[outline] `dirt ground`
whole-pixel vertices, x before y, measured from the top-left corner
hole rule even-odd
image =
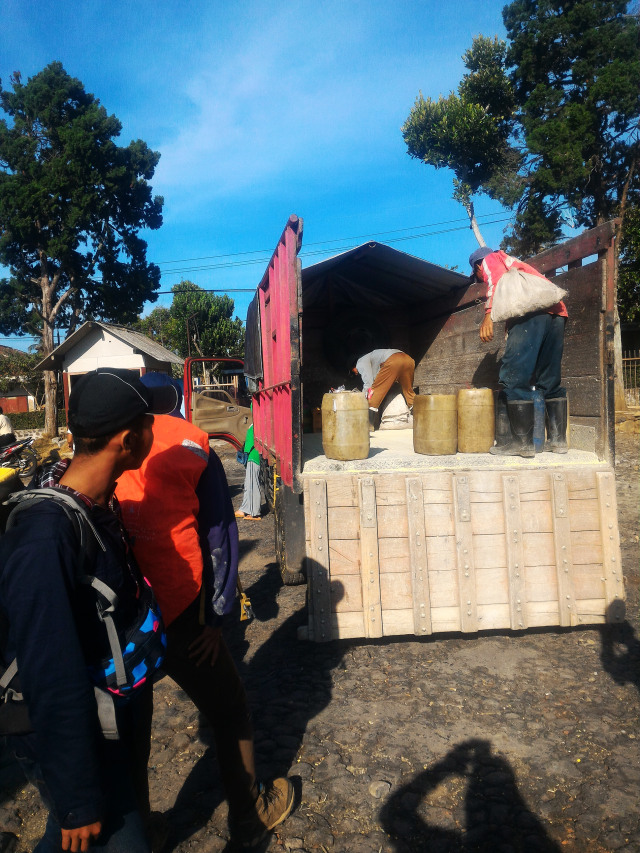
[[[272,518],[240,522],[242,580],[257,616],[251,623],[232,620],[227,635],[253,707],[258,769],[263,777],[288,773],[297,787],[297,810],[260,849],[265,851],[348,851],[352,853],[561,853],[640,852],[640,814],[637,804],[640,775],[640,650],[638,610],[639,565],[638,435],[617,434],[616,474],[622,553],[627,595],[627,619],[621,626],[532,632],[521,635],[499,632],[463,638],[459,635],[372,641],[340,641],[318,646],[296,640],[297,627],[306,624],[304,587],[282,587],[274,555]],[[150,772],[153,807],[165,813],[172,829],[166,851],[228,852],[225,805],[219,784],[210,732],[188,701],[167,678],[156,686],[154,734]],[[19,836],[15,851],[30,850],[42,827],[43,815],[36,793],[24,785],[7,756],[0,774],[4,795],[0,809],[0,830]],[[241,501],[243,471],[229,447],[216,445],[225,465],[236,507]]]

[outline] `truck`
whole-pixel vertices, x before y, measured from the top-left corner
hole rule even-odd
[[[621,570],[614,474],[614,242],[618,222],[605,223],[527,260],[568,292],[563,376],[570,407],[569,452],[565,455],[542,452],[533,459],[465,453],[436,457],[414,453],[410,429],[373,433],[368,459],[340,463],[323,455],[321,432],[310,430],[324,393],[346,383],[349,355],[392,346],[410,354],[416,362],[415,383],[419,394],[454,393],[465,386],[498,389],[498,369],[504,338],[503,327],[497,323],[492,344],[482,344],[477,333],[484,314],[484,286],[453,270],[440,267],[378,242],[369,242],[301,270],[299,255],[303,236],[302,218],[290,216],[247,312],[244,370],[252,397],[255,442],[273,483],[277,557],[285,583],[308,583],[308,623],[300,635],[318,643],[331,639],[507,629],[517,631],[546,626],[581,626],[624,618],[624,584]]]

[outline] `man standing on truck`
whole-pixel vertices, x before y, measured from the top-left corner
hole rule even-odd
[[[505,444],[492,447],[490,452],[497,455],[519,455],[525,457],[535,457],[533,438],[533,385],[544,394],[546,412],[547,438],[544,449],[559,453],[566,453],[567,406],[566,391],[560,384],[565,325],[568,314],[564,302],[559,302],[549,308],[507,321],[507,339],[499,373],[499,381],[503,387],[512,438]],[[486,282],[485,316],[479,331],[481,341],[485,343],[493,341],[493,325],[491,310],[495,288],[503,274],[512,268],[543,278],[535,268],[501,251],[495,251],[487,247],[479,247],[468,258],[477,282]]]
[[[124,473],[118,481],[117,492],[125,526],[132,537],[134,555],[152,584],[163,614],[167,632],[167,650],[163,670],[183,689],[213,728],[219,768],[229,805],[229,824],[233,842],[242,849],[251,849],[288,816],[293,806],[294,792],[290,780],[281,778],[259,783],[255,773],[253,729],[245,691],[222,633],[223,618],[233,609],[238,575],[238,532],[224,471],[217,455],[210,448],[207,434],[181,417],[178,406],[172,414],[155,418],[153,449],[139,470]],[[151,386],[172,383],[167,375],[150,373],[141,377],[141,383]]]
[[[398,382],[406,402],[410,409],[413,405],[415,394],[413,390],[415,363],[411,357],[397,349],[378,349],[362,356],[351,364],[350,373],[355,376],[360,376],[363,382],[363,390],[368,399],[370,431],[374,431],[379,421],[378,412],[381,403],[394,382]]]

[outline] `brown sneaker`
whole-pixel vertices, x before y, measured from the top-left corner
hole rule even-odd
[[[287,778],[278,778],[260,785],[259,793],[256,802],[252,808],[231,822],[231,835],[233,842],[242,849],[251,849],[256,845],[273,829],[280,824],[289,816],[294,804],[294,787]]]

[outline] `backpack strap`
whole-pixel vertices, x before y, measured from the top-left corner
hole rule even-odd
[[[6,702],[11,700],[16,701],[22,701],[23,695],[15,690],[9,689],[9,685],[18,671],[17,659],[14,658],[0,678],[0,700]]]

